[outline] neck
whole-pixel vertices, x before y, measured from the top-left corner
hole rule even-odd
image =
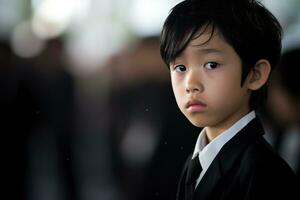
[[[205,129],[208,141],[209,142],[216,138],[217,137],[232,126],[234,124],[243,117],[250,112],[250,109],[247,109],[243,110],[234,114],[215,125],[213,126],[207,126]]]
[[[217,137],[223,132],[226,130],[222,129],[214,128],[210,127],[206,127],[206,129],[205,129],[208,142],[210,142]]]

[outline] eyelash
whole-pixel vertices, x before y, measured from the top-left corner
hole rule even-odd
[[[186,66],[181,64],[180,65],[176,65],[174,68],[174,71],[181,72],[183,72],[183,70],[180,70],[181,67],[184,67],[184,71],[187,71],[186,70]]]
[[[220,64],[216,62],[208,62],[206,63],[202,66],[208,70],[213,70],[217,68]],[[174,67],[174,70],[178,72],[182,72],[186,71],[186,66],[181,64],[177,65]],[[213,67],[209,66],[209,64],[213,64],[215,66]],[[184,69],[181,68],[184,67]]]
[[[209,69],[207,70],[212,70],[217,68],[220,64],[216,62],[208,62],[204,64],[204,68]],[[214,64],[215,66],[213,68],[209,67],[208,66],[207,68],[208,64]]]

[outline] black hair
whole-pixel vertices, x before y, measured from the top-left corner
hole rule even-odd
[[[276,18],[261,3],[254,0],[185,0],[178,4],[172,9],[163,26],[161,34],[161,44],[160,48],[161,56],[168,67],[185,49],[189,43],[191,41],[198,37],[211,27],[211,38],[217,28],[226,42],[230,44],[242,60],[242,74],[241,85],[243,85],[245,79],[250,71],[259,59],[265,59],[269,61],[272,68],[277,65],[281,52],[282,27]],[[263,104],[266,98],[267,90],[266,84],[260,89],[251,93],[250,104],[251,109],[256,109]]]

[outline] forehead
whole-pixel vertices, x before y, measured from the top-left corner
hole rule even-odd
[[[233,49],[229,43],[225,40],[222,34],[217,28],[213,29],[211,28],[209,28],[204,30],[202,29],[201,28],[192,40],[191,40],[187,46],[187,49],[190,48],[202,50],[212,51],[213,53],[213,50],[220,51],[220,52],[228,50],[228,49],[233,50]]]
[[[196,59],[201,58],[212,55],[213,56],[218,56],[218,58],[223,58],[227,60],[232,60],[232,59],[240,61],[240,57],[231,45],[231,44],[226,41],[221,32],[217,29],[211,30],[213,29],[205,29],[204,31],[200,30],[199,31],[190,41],[187,45],[185,49],[179,54],[171,64],[173,64],[180,60],[188,60],[196,58]]]

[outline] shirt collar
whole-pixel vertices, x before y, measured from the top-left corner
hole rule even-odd
[[[205,172],[215,157],[221,149],[223,146],[225,144],[233,137],[244,127],[253,119],[256,117],[255,111],[252,111],[250,112],[235,123],[228,129],[215,138],[209,143],[208,142],[206,134],[205,128],[203,128],[199,135],[197,140],[192,158],[196,157],[198,153],[199,155],[199,160],[201,165],[203,169]]]

